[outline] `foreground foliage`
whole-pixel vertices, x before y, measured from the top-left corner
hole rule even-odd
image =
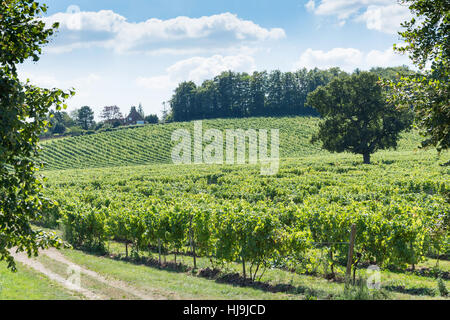
[[[402,4],[407,5],[415,17],[401,25],[406,29],[398,34],[407,45],[394,48],[401,53],[407,53],[412,61],[423,73],[422,75],[417,74],[401,78],[398,82],[389,84],[393,89],[391,99],[395,104],[405,108],[413,108],[416,114],[416,122],[427,139],[423,142],[423,146],[434,146],[439,151],[448,149],[450,145],[450,42],[449,38],[450,30],[450,2],[446,0],[400,0]]]
[[[14,258],[10,255],[9,249],[16,247],[20,251],[27,251],[28,255],[37,254],[38,248],[44,248],[52,245],[57,246],[62,244],[53,235],[31,229],[30,220],[39,220],[44,205],[49,205],[48,201],[42,197],[41,183],[36,173],[41,164],[36,158],[39,150],[38,144],[39,136],[44,130],[47,124],[46,118],[50,107],[55,106],[60,109],[63,102],[70,95],[58,89],[42,89],[19,81],[16,65],[28,59],[38,61],[42,46],[48,43],[50,38],[54,33],[58,25],[54,25],[50,28],[46,28],[44,22],[36,19],[41,13],[45,13],[47,8],[34,1],[2,0],[0,4],[0,159],[0,260],[6,260],[10,269],[15,270]]]

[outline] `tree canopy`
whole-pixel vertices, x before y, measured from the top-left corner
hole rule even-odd
[[[450,142],[450,20],[450,0],[400,0],[402,4],[407,5],[415,17],[401,25],[406,29],[399,33],[406,46],[394,46],[399,53],[407,53],[414,64],[421,70],[422,74],[418,74],[401,78],[399,82],[391,82],[390,85],[393,89],[389,100],[404,108],[414,107],[416,123],[422,130],[427,139],[423,142],[423,146],[434,146],[439,151],[448,149]]]
[[[342,152],[346,151],[363,155],[365,164],[370,163],[370,155],[380,149],[395,148],[401,131],[407,128],[410,122],[405,112],[399,111],[391,104],[386,103],[384,91],[378,82],[379,78],[376,74],[367,72],[360,72],[350,75],[342,75],[333,79],[328,85],[319,87],[307,96],[307,104],[317,109],[323,118],[319,124],[319,131],[312,137],[312,142],[321,142],[324,149],[333,152]]]
[[[145,117],[145,121],[150,124],[157,124],[159,123],[159,119],[157,115],[155,114],[151,114]]]
[[[94,124],[94,113],[92,109],[88,106],[84,106],[79,109],[78,110],[76,116],[76,122],[82,129],[87,130],[91,128]]]
[[[102,111],[101,118],[106,122],[111,122],[115,120],[122,120],[123,118],[123,116],[118,106],[114,105],[115,106],[105,106]]]
[[[213,118],[232,118],[259,116],[318,115],[317,111],[305,105],[307,94],[321,85],[327,84],[332,78],[344,72],[336,68],[326,70],[315,69],[308,71],[304,69],[294,72],[288,72],[284,73],[278,70],[270,72],[255,72],[251,75],[244,73],[238,73],[230,71],[224,72],[213,79],[204,81],[200,87],[191,81],[180,83],[176,89],[170,103],[172,117],[174,121],[184,121]]]
[[[295,72],[283,72],[276,70],[271,72],[263,71],[254,73],[250,75],[246,73],[224,72],[212,79],[204,81],[199,87],[192,81],[182,82],[176,89],[170,102],[171,111],[170,118],[176,121],[185,121],[215,118],[233,118],[263,116],[319,116],[319,112],[306,104],[306,96],[320,86],[329,83],[333,78],[346,73],[338,68],[332,68],[327,70],[311,69],[313,70],[302,69]],[[398,74],[405,76],[416,73],[404,66],[387,68],[372,68],[372,72],[385,79],[398,80]]]
[[[45,23],[36,18],[42,13],[46,12],[47,7],[31,0],[22,1],[16,0],[0,0],[0,163],[0,260],[6,260],[10,269],[15,270],[15,263],[10,251],[13,247],[18,251],[25,251],[30,255],[37,255],[39,248],[46,248],[50,246],[59,246],[63,243],[53,234],[31,228],[30,221],[42,219],[42,210],[51,206],[52,202],[41,195],[42,185],[37,172],[42,163],[38,160],[39,148],[38,143],[40,134],[44,131],[48,123],[47,118],[49,109],[53,106],[60,110],[63,103],[73,92],[66,93],[58,89],[43,89],[32,85],[28,82],[22,83],[18,79],[17,65],[28,59],[38,62],[42,46],[46,45],[57,28],[58,23],[47,29]]]

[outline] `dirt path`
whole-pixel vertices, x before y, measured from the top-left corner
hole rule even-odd
[[[53,248],[46,250],[42,251],[43,254],[54,260],[67,265],[77,268],[82,273],[106,285],[123,291],[136,297],[140,299],[147,300],[161,300],[165,298],[158,296],[154,295],[150,295],[130,286],[126,283],[122,281],[108,279],[94,271],[85,268],[75,264],[71,261],[66,258],[62,253]]]
[[[36,271],[41,273],[48,277],[49,279],[58,283],[70,290],[81,294],[88,299],[93,300],[99,300],[104,298],[100,296],[87,289],[77,286],[70,282],[66,279],[59,275],[49,270],[43,265],[35,259],[28,258],[27,254],[22,252],[20,253],[15,253],[15,250],[12,250],[11,253],[15,259],[17,261],[35,270]]]

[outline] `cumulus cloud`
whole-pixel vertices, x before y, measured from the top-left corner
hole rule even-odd
[[[295,69],[304,68],[312,69],[316,67],[322,69],[334,67],[339,67],[347,72],[351,72],[357,68],[367,70],[373,67],[384,67],[404,65],[408,65],[409,61],[407,57],[397,54],[391,48],[384,51],[374,50],[367,52],[363,52],[354,48],[335,48],[329,51],[315,50],[308,48],[301,56],[294,66]]]
[[[99,46],[112,49],[118,52],[124,52],[133,51],[144,52],[167,49],[178,50],[184,50],[201,46],[205,47],[226,46],[270,40],[277,40],[285,37],[284,29],[278,28],[266,29],[248,20],[241,19],[236,15],[229,13],[225,13],[197,18],[181,17],[164,20],[153,18],[143,22],[130,22],[124,17],[110,10],[102,10],[97,12],[87,12],[81,11],[58,13],[42,19],[48,24],[59,22],[62,35],[56,38],[53,51],[58,52],[70,51],[76,48],[90,46]]]
[[[19,77],[21,81],[26,82],[24,81],[30,80],[30,84],[49,89],[53,88],[57,88],[60,84],[60,83],[54,75],[50,74],[35,74],[28,72],[21,72]]]
[[[69,105],[69,111],[84,105],[88,105],[92,106],[93,101],[99,98],[99,91],[105,79],[100,75],[96,73],[89,73],[84,76],[71,78],[68,78],[56,73],[31,70],[26,67],[21,67],[19,71],[20,79],[22,81],[29,79],[31,84],[45,88],[59,88],[65,90],[73,88],[75,89],[76,95],[65,102]]]
[[[195,57],[178,62],[167,69],[168,73],[175,79],[182,79],[191,80],[198,83],[206,79],[214,77],[224,71],[230,70],[237,71],[245,71],[250,72],[255,70],[255,62],[253,57],[245,55],[227,56],[216,55],[208,58]]]
[[[224,71],[230,70],[244,72],[251,72],[256,70],[255,62],[253,57],[248,55],[223,56],[219,55],[215,55],[211,57],[195,57],[179,61],[167,68],[165,76],[163,75],[152,77],[140,77],[135,81],[139,86],[151,89],[161,89],[174,88],[179,83],[183,81],[193,81],[198,84],[207,79],[210,79]]]
[[[335,16],[339,21],[338,25],[344,25],[346,21],[350,19],[359,22],[365,22],[367,29],[375,30],[386,33],[394,34],[401,29],[400,23],[409,20],[412,16],[408,8],[399,4],[396,1],[388,0],[310,0],[305,5],[307,10],[319,16]]]
[[[313,0],[309,0],[305,5],[306,9],[309,11],[314,11],[315,7],[315,1]]]
[[[386,6],[369,6],[365,12],[355,20],[365,22],[368,29],[375,30],[387,33],[393,34],[397,33],[400,29],[400,24],[405,21],[410,20],[412,16],[409,10],[405,7],[401,6],[397,4]]]

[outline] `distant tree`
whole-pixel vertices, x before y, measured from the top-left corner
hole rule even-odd
[[[31,222],[41,220],[43,211],[55,204],[42,195],[43,187],[38,171],[42,164],[39,158],[39,137],[47,127],[48,111],[53,106],[58,110],[64,107],[63,103],[73,92],[66,93],[58,89],[43,89],[20,81],[16,66],[30,59],[38,62],[43,46],[47,45],[58,27],[57,23],[49,27],[39,18],[47,12],[47,7],[34,1],[2,0],[0,6],[0,169],[0,261],[6,261],[10,269],[15,271],[15,262],[11,252],[25,252],[30,256],[38,255],[38,250],[52,246],[61,246],[62,242],[52,233],[32,228]]]
[[[49,113],[48,121],[50,122],[50,127],[49,132],[52,134],[63,134],[67,129],[76,125],[74,120],[70,117],[68,113],[64,111],[52,110]]]
[[[422,143],[423,147],[434,146],[439,151],[448,149],[450,144],[450,0],[401,0],[402,5],[407,5],[415,17],[401,25],[407,30],[398,33],[407,46],[394,47],[399,53],[408,53],[411,60],[424,74],[405,77],[398,82],[391,82],[390,86],[394,89],[389,100],[403,108],[413,107],[416,115],[415,121],[422,130],[423,135],[429,138]],[[428,71],[427,66],[432,66]]]
[[[167,104],[170,104],[170,101],[169,103],[165,101],[163,103],[162,101],[163,107],[162,111],[162,115],[161,119],[162,123],[166,123],[166,121],[169,116],[169,111],[167,109]]]
[[[59,122],[61,122],[67,127],[71,127],[75,125],[75,122],[73,118],[66,112],[57,112],[57,114]]]
[[[283,75],[281,71],[275,70],[270,73],[269,75],[267,91],[267,104],[266,111],[267,109],[266,115],[270,115],[279,116],[283,114],[282,106],[283,102],[283,86],[282,79]]]
[[[78,111],[77,115],[76,122],[82,129],[87,130],[91,128],[95,123],[94,122],[94,113],[92,109],[88,106],[82,106]]]
[[[111,122],[110,122],[113,128],[116,128],[122,125],[123,123],[122,121],[118,119],[113,119],[115,120],[111,120]]]
[[[123,118],[123,116],[118,106],[114,105],[115,106],[105,106],[103,109],[100,117],[106,122],[117,122],[117,120],[120,120],[120,122]]]
[[[145,118],[145,113],[141,103],[139,103],[139,105],[137,109],[137,112],[142,116],[140,117]]]
[[[348,76],[335,77],[328,85],[319,87],[307,96],[307,104],[317,109],[324,119],[319,124],[319,130],[312,138],[312,142],[321,142],[324,149],[333,152],[342,152],[346,151],[363,155],[364,163],[369,164],[371,154],[378,150],[396,147],[400,132],[408,128],[411,123],[403,112],[398,110],[391,104],[386,103],[384,92],[378,81],[378,77],[375,73],[362,72]]]
[[[249,113],[250,116],[260,116],[264,114],[264,110],[266,97],[267,76],[267,72],[254,72],[251,79],[250,85],[251,103]]]
[[[65,124],[60,123],[56,123],[52,128],[52,133],[55,134],[63,134],[67,129],[67,127],[63,125]]]
[[[74,121],[74,125],[77,125],[76,120],[78,118],[78,114],[79,110],[80,109],[77,108],[73,109],[70,113],[70,118]]]
[[[159,123],[159,120],[157,115],[156,114],[153,114],[149,115],[145,117],[145,121],[150,124],[155,124]]]
[[[175,91],[175,93],[170,102],[171,107],[174,121],[183,121],[192,120],[191,115],[194,111],[194,106],[196,102],[196,91],[197,87],[193,81],[181,83]]]

